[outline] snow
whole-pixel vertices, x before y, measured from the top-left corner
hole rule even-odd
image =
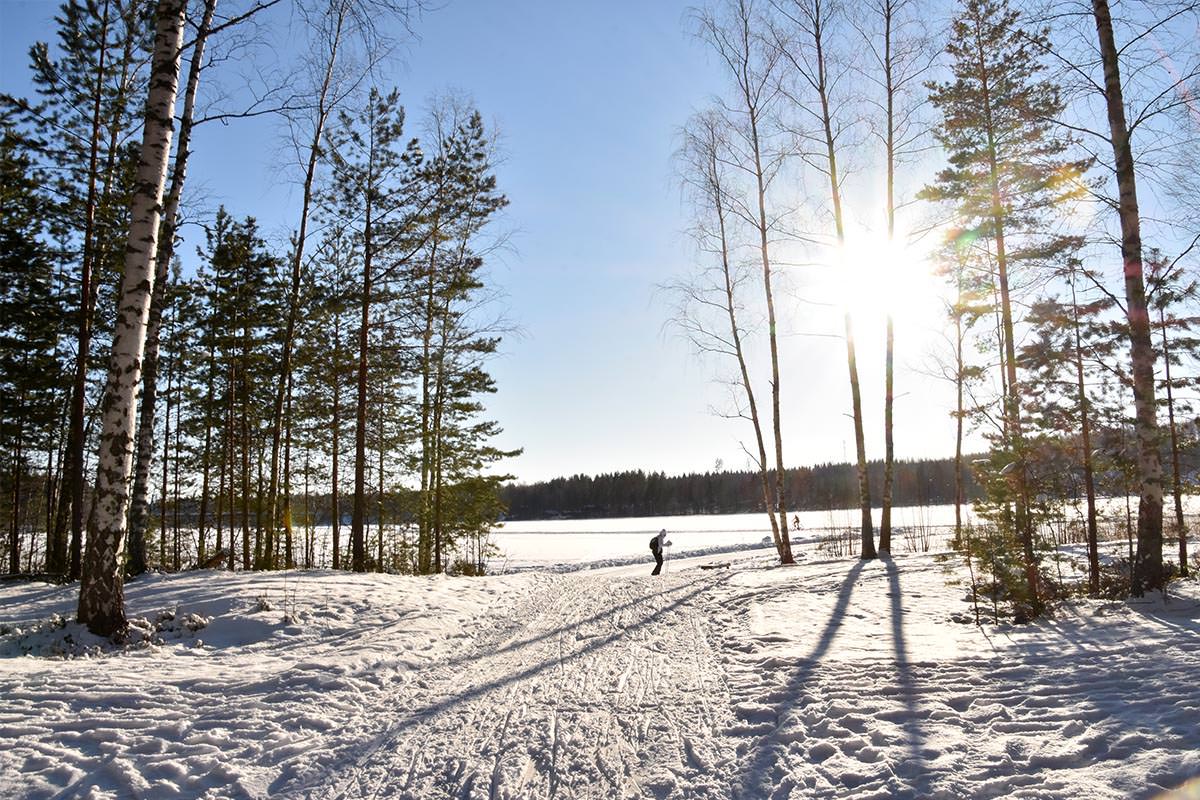
[[[637,564],[563,572],[537,568],[485,578],[405,577],[318,571],[258,574],[210,571],[144,576],[126,586],[130,613],[139,618],[137,641],[119,649],[70,623],[78,586],[4,585],[0,594],[0,797],[463,798],[631,797],[684,798],[932,797],[1151,798],[1196,780],[1177,796],[1200,797],[1200,583],[1176,581],[1167,593],[1129,602],[1076,600],[1031,626],[955,623],[970,616],[961,571],[953,561],[915,554],[868,562],[829,559],[811,545],[799,546],[799,565],[780,569],[763,549],[670,559],[667,575],[651,579],[648,548]],[[690,535],[668,528],[677,544]]]

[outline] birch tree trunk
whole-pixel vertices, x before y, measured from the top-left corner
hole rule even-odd
[[[107,384],[104,392],[93,523],[87,543],[77,616],[96,635],[107,636],[123,631],[126,626],[121,565],[125,543],[128,487],[132,464],[138,385],[154,276],[161,208],[172,138],[174,109],[179,79],[181,48],[186,12],[185,0],[160,0],[157,7],[155,41],[142,144],[136,179],[137,188],[131,202],[130,225]]]
[[[896,90],[892,49],[894,6],[890,0],[885,0],[881,8],[884,20],[884,50],[883,67],[886,97],[885,102],[886,211],[887,217],[887,239],[890,246],[895,237],[895,181],[896,135],[895,100]],[[886,313],[885,354],[885,391],[884,430],[885,446],[881,518],[878,547],[880,552],[890,553],[894,458],[893,415],[894,401],[894,321],[890,305]]]
[[[160,331],[166,285],[173,256],[177,214],[186,173],[196,98],[206,42],[215,11],[217,0],[206,0],[202,17],[191,56],[170,187],[162,217],[162,226],[156,260],[156,271],[146,338],[135,473],[129,516],[129,558],[127,570],[130,575],[138,575],[146,570],[144,537],[146,530],[146,512],[148,505],[149,475],[153,458],[153,434],[155,422]]]
[[[766,205],[768,186],[780,159],[770,153],[764,154],[764,124],[769,124],[773,100],[777,93],[776,55],[761,52],[761,39],[753,28],[759,23],[752,3],[747,0],[729,0],[729,19],[725,21],[706,11],[697,15],[702,37],[711,44],[735,81],[741,106],[737,111],[746,115],[746,128],[741,134],[750,156],[739,167],[753,178],[756,204],[746,203],[745,218],[755,231],[757,256],[761,263],[764,295],[767,313],[767,329],[771,367],[771,398],[775,478],[774,506],[767,509],[772,516],[773,535],[777,529],[781,564],[794,564],[788,533],[787,512],[787,482],[782,445],[781,396],[778,337],[773,291],[769,233],[772,224],[768,216]]]
[[[1164,579],[1162,555],[1163,478],[1156,413],[1154,378],[1154,357],[1146,296],[1135,169],[1124,105],[1119,62],[1119,52],[1115,43],[1108,0],[1093,0],[1093,9],[1103,67],[1106,105],[1119,194],[1118,205],[1132,368],[1140,491],[1137,552],[1134,561],[1131,594],[1141,596],[1145,590],[1162,588]]]
[[[737,306],[726,220],[726,204],[724,189],[720,177],[715,133],[708,129],[709,139],[701,146],[711,146],[711,151],[707,166],[709,171],[705,178],[717,218],[723,283],[724,303],[730,327],[730,340],[733,345],[742,385],[745,391],[757,448],[759,470],[764,507],[771,509],[771,499],[767,456],[759,411],[750,376],[737,315]],[[786,555],[790,557],[790,540],[787,528],[780,529],[780,524],[774,514],[770,514],[773,541],[782,561]]]
[[[802,10],[806,16],[815,56],[815,75],[805,70],[794,57],[788,56],[796,68],[812,83],[820,102],[820,116],[826,151],[826,169],[829,179],[837,246],[843,253],[845,248],[845,233],[836,146],[830,102],[829,82],[827,78],[825,48],[825,22],[823,4],[818,0]],[[844,325],[856,452],[856,467],[859,490],[861,521],[861,559],[871,559],[877,556],[875,547],[861,398],[852,315],[848,309],[844,315]]]

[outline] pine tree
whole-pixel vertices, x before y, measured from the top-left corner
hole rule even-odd
[[[497,190],[490,157],[491,145],[478,112],[450,103],[434,109],[430,125],[436,143],[420,174],[432,192],[427,221],[431,228],[412,283],[420,288],[418,310],[420,409],[420,475],[419,552],[421,571],[443,571],[446,552],[455,537],[452,524],[456,516],[447,506],[447,488],[454,483],[474,476],[488,464],[508,455],[491,449],[486,442],[500,431],[494,424],[473,420],[482,409],[475,397],[494,391],[492,380],[483,369],[483,362],[494,353],[500,339],[479,328],[469,315],[484,285],[480,275],[485,261],[475,250],[479,237],[491,218],[509,202]]]
[[[357,115],[341,113],[338,126],[329,135],[329,156],[333,172],[333,183],[326,201],[331,211],[348,229],[351,225],[359,260],[355,438],[354,483],[351,536],[351,566],[354,571],[366,570],[366,515],[368,391],[371,370],[370,333],[376,314],[386,301],[392,283],[415,249],[412,244],[416,184],[414,170],[421,162],[421,154],[415,140],[403,143],[404,112],[395,90],[386,95],[373,88]]]
[[[1114,305],[1106,295],[1081,303],[1080,286],[1084,276],[1081,266],[1072,259],[1065,274],[1069,294],[1065,302],[1052,298],[1046,298],[1034,304],[1028,317],[1033,338],[1024,345],[1019,355],[1020,366],[1032,376],[1030,397],[1031,423],[1054,438],[1070,442],[1078,433],[1078,441],[1071,442],[1075,455],[1070,459],[1072,475],[1080,469],[1086,503],[1086,529],[1089,569],[1089,594],[1096,598],[1100,591],[1097,495],[1093,458],[1095,419],[1092,383],[1097,383],[1096,362],[1114,357],[1111,337],[1096,336],[1104,316]],[[1039,484],[1039,490],[1045,494],[1049,487]]]
[[[1018,273],[1061,259],[1079,247],[1078,239],[1054,234],[1051,223],[1063,204],[1080,191],[1079,179],[1090,163],[1065,157],[1069,141],[1056,137],[1051,122],[1064,108],[1057,87],[1046,78],[1037,54],[1044,52],[1045,32],[1028,33],[1021,27],[1019,13],[1010,9],[1006,0],[964,0],[953,24],[947,54],[951,57],[952,81],[930,83],[931,101],[943,116],[934,136],[945,149],[949,163],[921,193],[923,198],[953,203],[958,217],[994,247],[1005,394],[1003,405],[1005,476],[1013,483],[1012,499],[1016,505],[1016,526],[1023,551],[1026,588],[1034,612],[1040,608],[1038,568],[1025,465],[1025,444],[1022,426],[1022,386],[1018,379],[1012,289]]]
[[[62,267],[79,276],[74,313],[60,317],[63,324],[74,324],[75,367],[70,400],[70,422],[61,470],[57,512],[47,541],[48,570],[79,577],[82,540],[86,450],[85,431],[91,397],[97,388],[91,379],[103,362],[96,345],[110,328],[128,218],[137,152],[131,137],[136,136],[151,30],[148,4],[134,0],[104,0],[100,2],[67,1],[59,8],[56,48],[39,41],[30,50],[31,77],[38,100],[0,96],[0,106],[27,131],[39,168],[46,170],[46,185],[55,198],[54,224]]]
[[[1188,532],[1183,507],[1184,478],[1181,463],[1180,428],[1176,416],[1183,417],[1190,409],[1186,401],[1176,403],[1176,393],[1197,380],[1179,374],[1189,360],[1194,364],[1200,359],[1200,315],[1186,313],[1194,310],[1200,295],[1200,280],[1184,264],[1168,262],[1160,253],[1152,252],[1149,261],[1149,305],[1157,317],[1151,321],[1158,330],[1159,357],[1163,366],[1163,403],[1166,409],[1171,459],[1172,493],[1174,512],[1174,523],[1178,540],[1179,566],[1181,576],[1188,576]]]
[[[45,243],[53,211],[51,200],[40,188],[46,176],[35,169],[28,141],[6,125],[0,129],[0,321],[0,397],[0,444],[5,462],[3,476],[9,480],[8,571],[20,572],[20,529],[25,515],[23,488],[34,461],[34,453],[47,451],[58,422],[63,372],[56,352],[65,305]],[[48,552],[48,571],[62,571],[65,547],[55,547],[58,560]],[[48,480],[51,464],[47,460],[45,472]]]

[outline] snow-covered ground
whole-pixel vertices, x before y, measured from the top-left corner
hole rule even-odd
[[[49,623],[55,613],[70,617],[77,588],[28,583],[0,588],[0,796],[41,798],[182,797],[381,798],[697,798],[924,797],[1153,798],[1200,775],[1200,583],[1175,583],[1167,596],[1131,602],[1078,602],[1033,626],[961,624],[969,609],[957,574],[927,555],[900,555],[889,561],[828,560],[804,546],[797,567],[777,568],[766,550],[674,560],[665,576],[650,578],[647,564],[563,573],[529,571],[484,578],[410,578],[320,571],[263,575],[203,572],[143,577],[126,587],[145,642],[117,653],[71,624]]]

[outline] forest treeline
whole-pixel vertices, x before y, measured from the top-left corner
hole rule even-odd
[[[753,471],[726,471],[669,475],[662,472],[631,470],[591,476],[580,474],[527,484],[505,484],[500,492],[510,520],[526,520],[563,517],[571,518],[747,513],[764,511],[759,474]],[[832,463],[786,470],[786,484],[795,510],[802,511],[853,508],[859,502],[855,465]],[[900,506],[953,504],[956,490],[953,458],[896,461],[893,501]],[[982,496],[968,469],[964,474],[965,498],[970,502]],[[873,486],[880,486],[884,465],[880,460],[868,463]]]
[[[506,236],[497,220],[508,202],[494,177],[495,139],[478,109],[459,94],[440,95],[411,113],[379,78],[424,9],[420,0],[68,0],[59,7],[53,39],[29,43],[30,96],[0,96],[0,360],[3,556],[9,572],[45,572],[81,579],[78,618],[99,634],[119,633],[125,626],[122,582],[150,568],[178,569],[197,563],[257,571],[315,565],[313,522],[318,516],[347,522],[333,528],[331,567],[428,573],[482,563],[481,543],[500,511],[503,452],[491,443],[500,428],[485,416],[482,399],[497,389],[487,369],[508,326],[497,309],[487,264]],[[206,203],[186,182],[197,130],[226,125],[235,141],[247,119],[273,115],[283,140],[249,145],[283,157],[278,172],[294,179],[300,202],[283,240],[273,240],[255,220]],[[267,34],[287,29],[291,44],[276,49]],[[183,253],[179,231],[186,223],[193,233]],[[236,69],[248,59],[257,64],[252,78]]]

